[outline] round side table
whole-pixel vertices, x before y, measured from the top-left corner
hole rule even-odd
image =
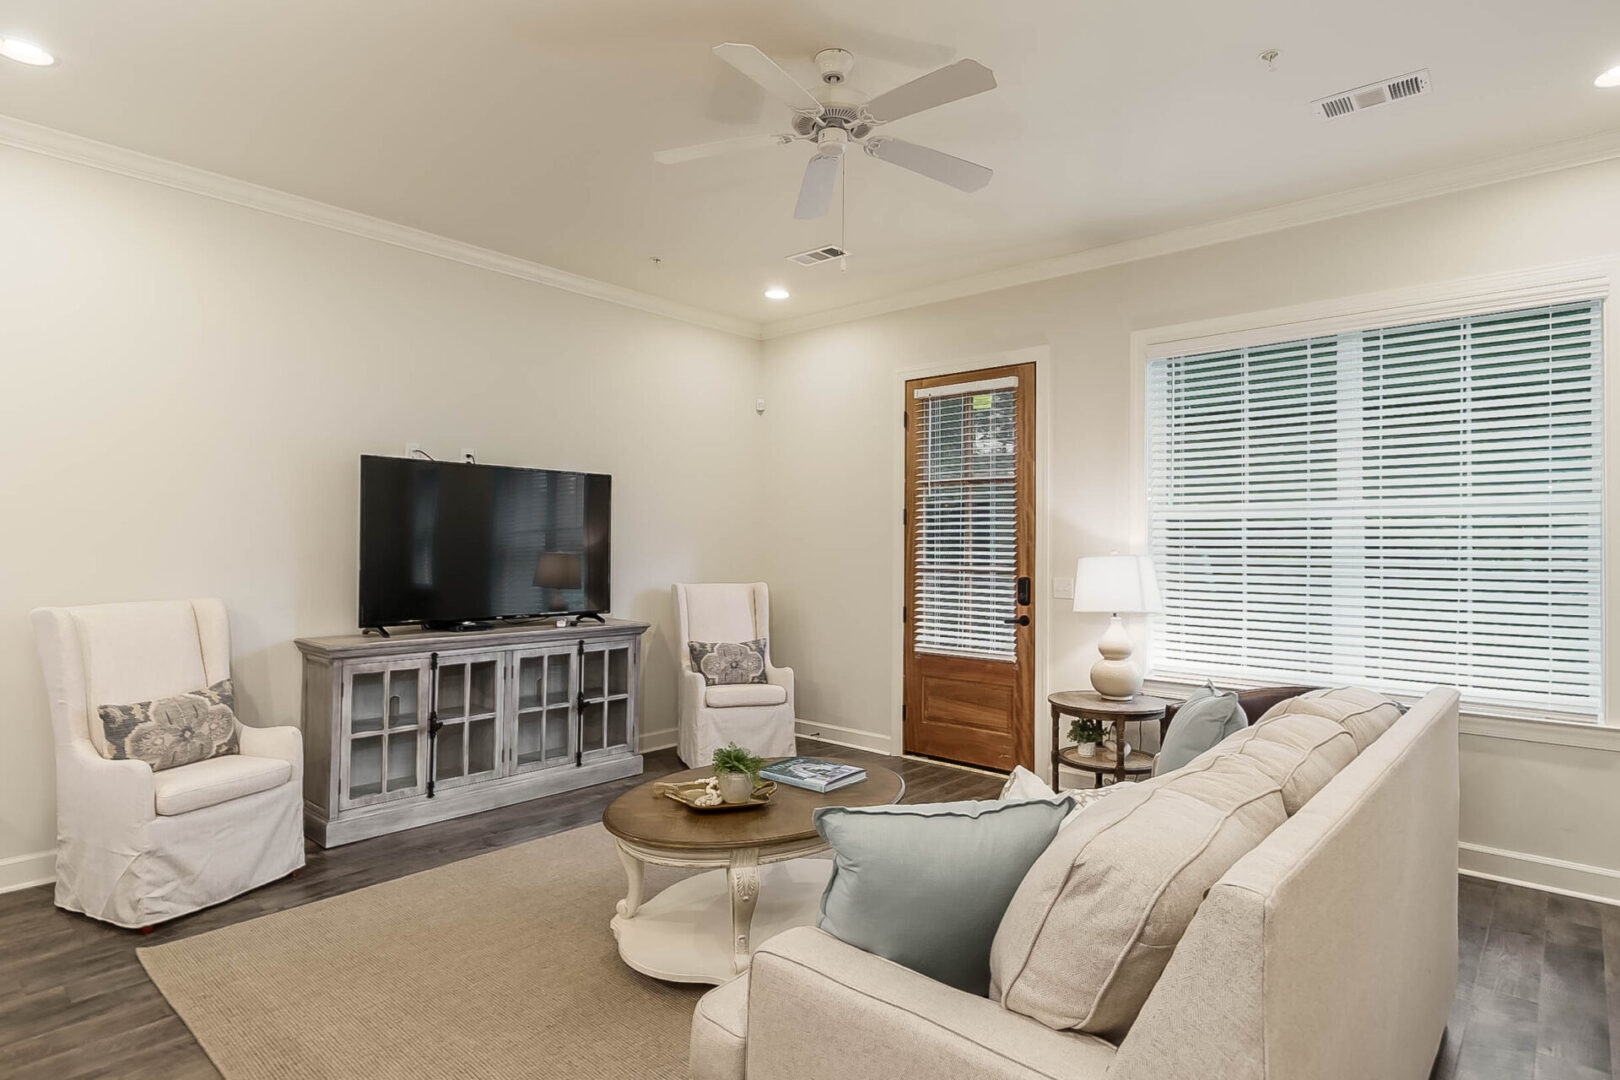
[[[1124,754],[1126,723],[1161,720],[1171,702],[1139,693],[1129,701],[1108,700],[1093,691],[1064,691],[1049,695],[1052,718],[1052,787],[1061,791],[1060,765],[1093,773],[1099,787],[1107,776],[1117,783],[1152,773],[1156,756],[1139,750]],[[1062,746],[1062,720],[1065,716],[1096,721],[1114,726],[1116,752],[1111,755],[1102,750],[1092,757],[1081,756],[1074,746]]]

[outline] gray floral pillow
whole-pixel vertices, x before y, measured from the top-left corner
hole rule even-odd
[[[690,657],[694,669],[703,675],[706,685],[729,685],[767,682],[765,669],[766,639],[761,638],[742,643],[719,643],[689,642]]]
[[[161,699],[127,705],[101,705],[98,709],[110,758],[143,760],[158,771],[240,752],[239,724],[234,712],[234,696],[231,682],[228,678],[207,688]]]

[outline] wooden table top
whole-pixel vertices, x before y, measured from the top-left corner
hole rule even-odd
[[[657,784],[708,778],[713,772],[712,767],[689,770],[644,783],[620,796],[604,811],[603,824],[611,834],[629,842],[676,850],[720,850],[771,845],[810,839],[817,835],[811,819],[814,808],[830,806],[873,806],[897,803],[905,790],[904,780],[894,771],[880,766],[866,766],[866,780],[824,794],[779,783],[769,803],[761,809],[706,813],[690,809],[654,791]]]
[[[1078,712],[1097,717],[1156,718],[1162,715],[1167,707],[1175,702],[1139,693],[1131,701],[1114,701],[1106,699],[1094,691],[1061,691],[1049,695],[1049,703],[1061,711],[1072,713]]]

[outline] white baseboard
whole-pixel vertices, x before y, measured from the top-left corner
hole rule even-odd
[[[836,745],[865,750],[879,754],[890,755],[894,752],[891,747],[892,738],[887,735],[835,725],[820,723],[800,718],[795,721],[796,736],[810,738]]]
[[[0,859],[0,893],[48,884],[54,881],[55,850]]]
[[[639,752],[644,754],[654,751],[672,748],[677,745],[678,732],[676,728],[667,728],[654,731],[642,732],[639,737]]]
[[[1612,905],[1620,905],[1620,871],[1542,856],[1462,842],[1459,846],[1459,871],[1466,875]]]

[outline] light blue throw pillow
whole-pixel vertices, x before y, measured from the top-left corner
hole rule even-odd
[[[1170,724],[1154,766],[1154,775],[1162,775],[1182,767],[1229,736],[1247,727],[1247,717],[1240,706],[1237,693],[1217,691],[1211,684],[1193,692],[1177,711]]]
[[[1003,915],[1026,872],[1047,847],[1073,805],[1072,798],[1009,802],[993,801],[817,809],[813,816],[816,828],[834,850],[834,869],[822,899],[818,926],[839,939],[962,990],[983,996],[988,993],[990,948]]]

